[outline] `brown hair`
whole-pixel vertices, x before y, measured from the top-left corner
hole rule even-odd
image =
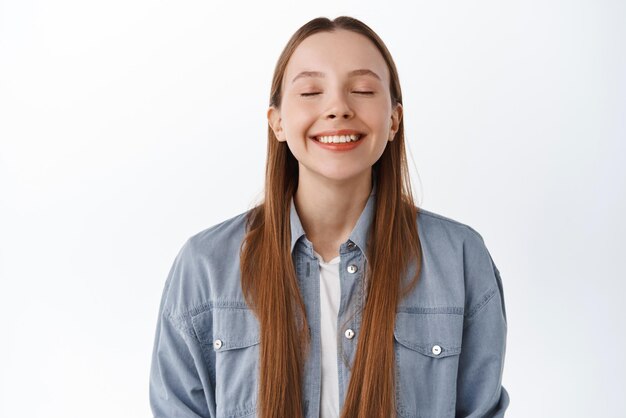
[[[241,247],[241,284],[245,300],[259,319],[261,336],[258,408],[258,417],[302,418],[302,389],[303,365],[311,342],[303,299],[298,287],[291,253],[290,202],[298,186],[298,163],[285,142],[279,142],[269,126],[264,201],[249,211],[247,222],[247,232]],[[393,141],[388,144],[379,160],[374,164],[377,186],[375,212],[370,232],[365,276],[367,295],[350,382],[341,414],[341,418],[387,418],[395,415],[394,327],[397,304],[417,283],[422,263],[422,251],[417,229],[417,209],[412,196],[404,139],[404,125],[402,119]],[[341,15],[333,20],[321,17],[311,20],[294,33],[282,52],[275,67],[269,104],[281,108],[281,84],[289,58],[302,41],[314,33],[344,29],[361,34],[369,38],[382,54],[389,68],[392,105],[403,102],[397,71],[388,49],[374,31],[357,19]],[[417,264],[415,276],[401,293],[400,284],[412,258]]]

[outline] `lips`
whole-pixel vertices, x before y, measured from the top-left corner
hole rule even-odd
[[[333,144],[344,144],[352,142],[358,142],[366,135],[357,135],[357,139],[355,140],[351,140],[344,142],[330,142]],[[322,141],[320,141],[320,137],[323,137],[327,135],[321,135],[318,137],[311,137],[311,139],[317,142],[322,143]],[[327,143],[329,142],[325,142],[323,143]]]
[[[315,146],[321,147],[323,149],[335,152],[340,152],[349,151],[354,149],[360,145],[363,141],[362,140],[366,135],[362,135],[355,140],[351,140],[344,142],[335,142],[324,140],[326,139],[318,140],[313,138],[309,138],[314,142]],[[324,135],[321,136],[324,137]]]

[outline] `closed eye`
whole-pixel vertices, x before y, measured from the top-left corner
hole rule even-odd
[[[375,93],[371,91],[353,91],[353,93],[367,95],[372,95]],[[315,92],[311,92],[313,93],[301,93],[300,95],[303,97],[308,97],[320,94],[321,93]]]

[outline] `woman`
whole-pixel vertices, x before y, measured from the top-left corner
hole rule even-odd
[[[154,417],[405,417],[501,417],[509,404],[508,392],[501,385],[506,339],[506,315],[500,276],[480,235],[469,226],[414,206],[405,155],[400,86],[396,67],[385,45],[369,27],[354,18],[340,17],[333,20],[318,17],[301,27],[288,42],[275,67],[270,100],[265,198],[260,205],[192,236],[180,251],[167,278],[160,309],[151,369],[150,396]]]

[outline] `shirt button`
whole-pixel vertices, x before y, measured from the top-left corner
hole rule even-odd
[[[347,329],[344,334],[347,339],[352,339],[354,336],[354,331],[351,329]]]
[[[215,349],[220,349],[222,346],[222,341],[218,339],[214,341],[214,345],[213,343]]]
[[[347,267],[347,271],[350,273],[355,273],[358,269],[356,265],[352,264]]]
[[[436,355],[439,355],[441,352],[441,347],[438,345],[434,345],[432,348],[432,353]]]
[[[347,248],[351,249],[356,245],[351,241],[349,241],[347,244]]]

